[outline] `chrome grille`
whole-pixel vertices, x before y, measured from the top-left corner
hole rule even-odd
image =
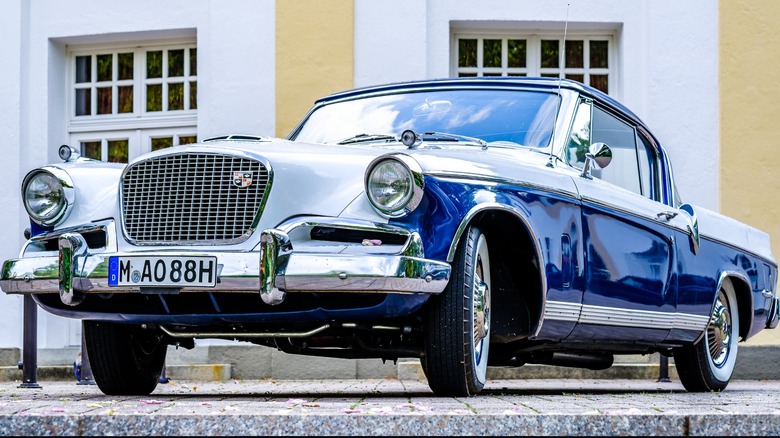
[[[246,240],[260,212],[269,179],[269,172],[265,165],[259,161],[237,156],[200,153],[189,153],[158,157],[133,164],[127,169],[122,182],[122,210],[125,233],[131,242],[139,244],[208,244],[235,243]],[[242,176],[251,176],[251,184],[241,188]],[[238,181],[234,181],[237,172],[239,176]]]

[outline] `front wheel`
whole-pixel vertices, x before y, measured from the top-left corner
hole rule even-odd
[[[491,320],[491,287],[490,264],[487,240],[478,227],[470,227],[463,237],[452,265],[452,276],[447,287],[439,296],[431,297],[428,305],[427,320],[425,326],[425,356],[421,361],[430,387],[438,396],[471,396],[482,390],[486,382]]]
[[[137,326],[107,322],[85,321],[83,325],[86,347],[94,380],[102,392],[108,395],[149,395],[156,387],[163,369],[167,350],[167,346],[158,335],[146,331]]]
[[[720,391],[726,388],[732,376],[736,362],[739,337],[739,315],[736,294],[730,280],[725,279],[719,291],[705,335],[698,343],[673,350],[676,368],[681,382],[687,391],[694,392]]]

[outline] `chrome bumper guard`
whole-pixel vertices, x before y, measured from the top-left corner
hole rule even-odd
[[[780,298],[773,296],[771,305],[769,310],[769,314],[766,325],[766,328],[773,329],[777,327],[780,320]]]
[[[418,233],[408,233],[407,243],[395,254],[295,251],[286,232],[278,229],[262,231],[260,251],[244,252],[200,252],[196,255],[212,255],[218,258],[218,282],[214,288],[186,287],[175,289],[172,293],[213,292],[257,292],[265,302],[274,305],[282,302],[287,293],[318,292],[410,294],[414,293],[437,294],[443,291],[448,281],[451,269],[448,263],[423,258],[423,247]],[[78,232],[60,234],[58,241],[59,249],[57,256],[28,257],[7,260],[3,265],[0,280],[0,289],[9,294],[30,294],[59,293],[61,301],[68,305],[78,305],[87,294],[142,293],[141,288],[133,286],[113,287],[108,285],[108,257],[115,255],[139,255],[134,253],[90,253],[85,240]],[[177,254],[168,250],[153,254],[169,256]],[[154,255],[145,251],[142,255]]]

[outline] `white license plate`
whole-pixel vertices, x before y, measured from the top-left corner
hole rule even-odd
[[[191,256],[187,257],[177,256],[110,256],[109,261],[108,286],[137,286],[190,287],[215,287],[217,279],[217,258],[213,256]]]

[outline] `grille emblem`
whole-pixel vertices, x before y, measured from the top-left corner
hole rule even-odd
[[[252,184],[253,174],[252,172],[245,172],[237,171],[233,173],[233,184],[238,187],[243,188],[248,187]]]

